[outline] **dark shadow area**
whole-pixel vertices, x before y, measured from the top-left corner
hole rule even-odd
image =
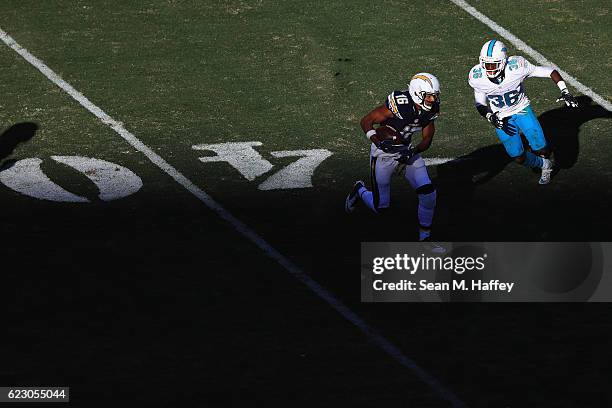
[[[19,144],[27,142],[34,137],[39,127],[36,123],[30,122],[23,122],[11,126],[0,135],[0,161],[11,155],[15,149]],[[3,164],[0,168],[5,168]]]
[[[538,118],[547,140],[549,143],[553,152],[556,165],[558,169],[568,169],[574,166],[577,161],[580,149],[579,136],[580,128],[583,124],[593,119],[604,118],[608,119],[612,118],[612,112],[608,111],[600,105],[594,104],[591,98],[585,95],[577,97],[579,108],[572,108],[565,106],[542,113]]]
[[[501,143],[482,147],[468,154],[442,164],[437,167],[437,185],[443,185],[448,184],[458,188],[464,189],[467,185],[476,185],[485,183],[490,180],[502,171],[508,163],[512,162]]]
[[[570,108],[565,106],[545,112],[538,117],[546,137],[554,153],[555,160],[559,168],[566,169],[571,168],[577,161],[579,153],[579,135],[580,127],[585,123],[593,119],[604,118],[608,119],[612,118],[612,113],[599,105],[593,103],[591,98],[585,95],[577,97],[579,108]],[[512,161],[505,151],[503,144],[499,143],[480,148],[468,154],[438,166],[438,184],[450,183],[456,187],[458,183],[462,188],[468,185],[476,185],[485,183],[503,170],[506,165]],[[529,148],[525,140],[525,148]]]
[[[469,225],[479,225],[475,222],[485,222],[479,216],[474,205],[476,187],[489,181],[503,170],[512,161],[506,152],[502,144],[495,144],[480,148],[468,154],[437,166],[437,175],[434,180],[438,190],[439,203],[434,225],[440,237],[453,237],[460,231],[468,231],[473,229]]]
[[[438,188],[439,207],[434,224],[441,237],[466,239],[511,240],[574,240],[578,239],[591,240],[600,237],[605,228],[596,230],[570,215],[576,199],[598,195],[591,187],[583,186],[560,197],[554,188],[545,189],[529,188],[522,190],[517,186],[508,185],[507,191],[488,190],[485,196],[476,198],[477,186],[485,184],[501,172],[512,161],[501,143],[480,148],[468,154],[438,166],[435,181]],[[543,113],[538,118],[553,152],[558,171],[571,168],[576,164],[580,151],[580,130],[582,125],[592,120],[612,118],[612,113],[595,103],[587,95],[578,98],[579,108],[559,107]],[[601,209],[597,203],[586,203],[593,214]],[[529,145],[524,139],[524,145],[527,150]],[[538,180],[533,178],[534,188]],[[539,175],[540,169],[533,169]],[[513,211],[519,207],[522,211]],[[524,203],[530,203],[527,208]],[[560,223],[560,218],[566,222]],[[520,197],[516,194],[520,190]]]
[[[208,406],[239,405],[242,401],[279,402],[294,406],[393,405],[402,400],[419,407],[448,406],[410,371],[395,363],[297,280],[195,200],[174,199],[162,191],[141,201],[76,205],[57,205],[25,199],[3,211],[2,225],[12,242],[4,250],[5,259],[17,259],[20,268],[5,268],[3,297],[9,331],[2,346],[7,355],[0,373],[0,382],[6,385],[59,384],[71,386],[74,406],[106,406],[120,395],[135,404],[162,406],[199,401]],[[360,242],[416,239],[416,195],[404,185],[405,195],[396,194],[392,205],[398,209],[390,218],[377,217],[363,207],[349,217],[342,211],[346,190],[333,185],[319,191],[232,192],[222,196],[225,206],[343,302],[471,406],[524,406],[537,380],[537,406],[574,406],[582,398],[564,395],[564,388],[605,390],[605,372],[611,356],[609,308],[600,305],[532,304],[523,305],[439,304],[364,304],[359,299]],[[505,170],[510,161],[501,143],[484,146],[436,168],[440,214],[436,231],[443,238],[537,239],[532,230],[548,232],[555,240],[565,231],[575,237],[579,222],[589,224],[592,218],[566,216],[577,208],[572,197],[560,203],[554,190],[540,190],[534,178],[530,196],[517,197],[511,186],[501,186],[497,195],[477,197],[478,189]],[[581,373],[578,377],[560,381],[554,374],[563,370]],[[559,209],[543,222],[538,218],[546,207]],[[604,406],[609,399],[604,393],[591,395]],[[505,212],[517,203],[528,211]],[[296,404],[294,395],[307,395]],[[151,386],[159,392],[147,393]]]

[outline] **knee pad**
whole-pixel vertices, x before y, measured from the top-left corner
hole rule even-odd
[[[426,184],[425,184],[417,188],[415,191],[418,194],[429,194],[436,191],[434,186],[430,183]]]
[[[428,193],[420,193],[418,194],[419,204],[425,208],[430,209],[434,209],[436,205],[436,203],[437,193],[435,189],[434,190]]]

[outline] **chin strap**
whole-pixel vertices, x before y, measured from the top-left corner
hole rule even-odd
[[[501,71],[499,75],[498,76],[493,78],[489,78],[490,81],[497,84],[500,84],[504,79],[505,78],[504,71]]]

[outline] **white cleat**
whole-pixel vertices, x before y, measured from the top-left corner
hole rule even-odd
[[[551,179],[551,175],[553,170],[553,164],[551,160],[549,159],[543,158],[543,165],[541,171],[542,171],[541,176],[539,180],[539,184],[541,185],[545,185],[550,183]]]
[[[439,243],[434,241],[431,241],[430,237],[426,237],[426,238],[420,241],[423,249],[431,253],[438,255],[442,255],[446,253],[447,249]]]
[[[363,186],[365,189],[365,185],[363,181],[359,180],[355,184],[351,192],[347,197],[345,201],[345,211],[348,213],[352,213],[354,210],[357,203],[359,199],[359,191]]]

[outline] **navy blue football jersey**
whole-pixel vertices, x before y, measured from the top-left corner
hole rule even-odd
[[[411,139],[413,134],[420,131],[432,121],[436,119],[439,115],[439,105],[437,102],[429,112],[422,109],[417,109],[414,102],[407,91],[394,91],[387,97],[386,106],[393,114],[393,117],[388,119],[380,124],[390,126],[400,133],[403,139],[403,143],[407,145],[411,143]]]

